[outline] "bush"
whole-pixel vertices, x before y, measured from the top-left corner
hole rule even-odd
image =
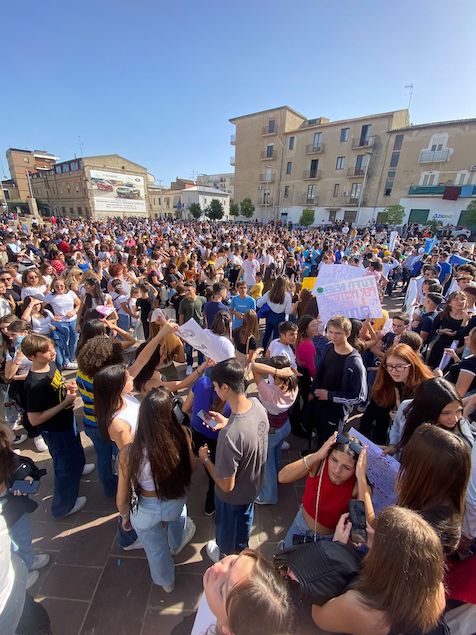
[[[379,215],[379,222],[389,224],[397,225],[401,225],[403,222],[405,211],[404,207],[398,204],[397,204],[386,207]]]
[[[301,214],[300,221],[299,220],[300,225],[307,226],[313,225],[315,220],[315,210],[311,209],[303,209]]]
[[[222,203],[217,199],[212,199],[208,208],[206,212],[207,216],[212,220],[220,220],[224,215],[224,209]]]
[[[251,218],[253,216],[255,209],[255,207],[252,202],[250,198],[244,198],[240,205],[241,216],[242,215],[247,218]]]
[[[199,203],[191,203],[189,207],[189,211],[193,218],[197,220],[201,217],[202,213],[201,207],[200,207]]]

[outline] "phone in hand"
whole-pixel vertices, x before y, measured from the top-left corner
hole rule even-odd
[[[213,428],[217,425],[217,422],[206,412],[202,409],[197,413],[197,415],[203,422],[207,424],[208,427]]]
[[[35,480],[29,481],[31,480],[15,480],[13,484],[10,488],[11,493],[18,491],[24,494],[36,494],[39,490],[39,481]]]
[[[366,521],[365,507],[362,501],[353,499],[349,501],[349,519],[352,523],[352,527],[350,537],[351,541],[359,544],[363,544],[367,542]]]

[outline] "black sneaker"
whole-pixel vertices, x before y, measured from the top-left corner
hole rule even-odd
[[[214,500],[208,500],[207,498],[205,506],[205,515],[209,517],[213,515],[215,512],[215,505]]]

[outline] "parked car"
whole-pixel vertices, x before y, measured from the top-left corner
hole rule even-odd
[[[116,192],[117,197],[126,198],[133,198],[140,197],[140,190],[132,185],[133,184],[128,183],[123,186],[117,187]]]
[[[455,226],[451,231],[450,236],[453,238],[459,238],[464,237],[468,240],[470,238],[472,233],[470,229],[462,226]]]
[[[108,191],[112,191],[114,190],[113,185],[106,181],[98,181],[96,184],[97,189],[99,190]]]

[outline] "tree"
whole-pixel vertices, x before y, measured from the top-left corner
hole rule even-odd
[[[253,216],[255,209],[255,207],[252,202],[250,198],[244,198],[240,205],[240,207],[241,215],[247,218],[251,218]]]
[[[472,200],[468,205],[465,212],[464,217],[464,222],[467,227],[475,226],[476,224],[476,200]]]
[[[313,224],[315,220],[315,210],[306,208],[307,209],[303,209],[301,215],[299,223],[303,226],[308,226],[313,225]]]
[[[436,236],[439,229],[442,225],[442,222],[435,219],[432,219],[426,223],[426,226],[429,227],[433,235]]]
[[[379,221],[383,223],[397,225],[402,225],[405,213],[405,210],[403,206],[398,204],[394,204],[387,207],[379,214]]]
[[[202,208],[201,210],[200,204],[195,202],[196,203],[191,203],[189,207],[189,211],[193,218],[197,220],[201,217],[202,213]]]
[[[209,218],[213,220],[219,220],[224,216],[224,211],[223,204],[217,199],[212,199],[208,208],[207,209],[206,213]]]
[[[239,216],[240,212],[240,208],[238,204],[231,201],[230,204],[229,212],[230,216]]]

